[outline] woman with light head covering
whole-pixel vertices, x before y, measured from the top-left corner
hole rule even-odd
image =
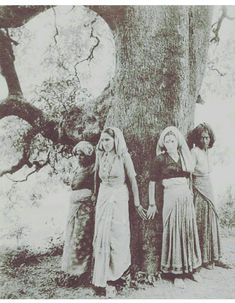
[[[200,279],[199,275],[195,271],[201,264],[201,257],[196,220],[193,202],[193,196],[189,186],[189,178],[193,168],[191,154],[183,136],[176,127],[170,126],[163,130],[158,141],[156,151],[156,157],[153,163],[151,163],[149,190],[149,207],[147,213],[147,218],[152,219],[157,211],[155,199],[155,186],[157,181],[163,185],[163,231],[162,242],[161,265],[161,269],[163,273],[169,273],[174,275],[174,284],[178,287],[184,288],[184,280],[185,274],[189,274],[189,277],[196,281]]]
[[[94,267],[92,283],[98,288],[106,288],[106,297],[113,297],[116,292],[115,283],[128,269],[131,263],[130,246],[130,233],[129,210],[128,199],[129,201],[129,193],[126,181],[129,180],[133,194],[135,206],[137,211],[142,218],[146,218],[144,210],[140,204],[135,170],[129,153],[128,152],[123,134],[120,129],[113,127],[108,127],[102,133],[99,141],[97,147],[95,171],[95,194],[98,194],[96,206],[95,227],[93,244],[94,254]],[[101,181],[99,188],[96,186],[98,176]]]
[[[94,207],[91,200],[94,178],[94,173],[95,151],[93,145],[86,141],[81,141],[74,147],[73,152],[74,156],[78,157],[78,167],[75,169],[71,184],[72,192],[71,196],[69,212],[65,234],[65,240],[62,259],[62,271],[66,273],[61,284],[69,286],[75,286],[80,283],[88,282],[91,274],[92,248],[92,242],[94,223]]]
[[[188,139],[194,164],[193,177],[193,182],[194,200],[199,236],[202,258],[203,268],[212,269],[214,265],[220,266],[226,268],[230,267],[221,261],[221,243],[219,229],[219,219],[215,208],[213,190],[210,175],[212,170],[210,149],[212,148],[215,141],[215,137],[212,128],[206,123],[201,123],[188,134]]]

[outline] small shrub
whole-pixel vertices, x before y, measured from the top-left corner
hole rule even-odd
[[[222,228],[233,229],[235,226],[235,195],[232,186],[230,185],[227,189],[225,193],[220,197],[222,206],[220,207],[218,211],[220,219],[220,224]]]

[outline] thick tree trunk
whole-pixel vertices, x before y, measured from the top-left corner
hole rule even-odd
[[[194,112],[196,100],[201,85],[209,39],[210,19],[211,13],[209,7],[163,6],[133,6],[121,11],[121,16],[112,21],[111,27],[113,30],[116,44],[117,68],[114,89],[116,100],[109,113],[106,122],[106,126],[117,126],[124,130],[125,137],[137,171],[142,203],[147,207],[148,193],[148,173],[151,161],[155,154],[156,143],[160,132],[168,125],[175,125],[185,134],[193,124]],[[153,274],[159,269],[161,245],[161,213],[151,222],[139,221],[132,206],[131,209],[132,243],[132,262],[135,267]],[[107,9],[101,14],[108,23],[109,21]]]
[[[106,121],[106,126],[110,125],[122,128],[136,168],[142,203],[147,207],[148,170],[155,153],[156,142],[162,129],[169,125],[175,125],[185,134],[192,127],[196,100],[201,86],[209,40],[211,9],[207,7],[167,6],[92,6],[91,8],[103,17],[113,31],[116,45],[117,63],[116,76],[114,80],[112,89],[115,101],[112,106]],[[161,245],[161,212],[152,222],[144,222],[137,218],[132,202],[130,206],[132,237],[132,262],[134,270],[141,269],[153,275],[159,268]],[[35,108],[28,105],[21,100],[10,98],[1,104],[1,117],[13,114],[21,117],[30,123],[35,127],[39,125],[32,120],[36,117],[40,126],[45,125],[43,136],[50,137],[53,141],[58,141],[59,137],[55,122],[46,120],[41,112]],[[0,22],[3,27],[15,27],[20,26],[34,16],[48,7],[28,7],[13,7],[0,7]],[[3,74],[7,81],[10,94],[16,95],[21,93],[20,85],[14,67],[12,53],[8,52],[6,57],[4,50],[9,50],[9,43],[6,45],[5,34],[1,32],[1,54],[0,66]],[[158,200],[161,205],[161,193],[159,193]],[[6,60],[11,61],[9,66],[6,65]],[[14,101],[20,102],[15,106]]]

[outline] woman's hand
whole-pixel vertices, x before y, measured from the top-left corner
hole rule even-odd
[[[148,219],[147,218],[146,215],[146,211],[140,204],[137,206],[135,206],[137,212],[140,217],[144,220]]]
[[[156,205],[149,205],[147,212],[147,219],[153,219],[156,213],[158,213],[158,211]]]

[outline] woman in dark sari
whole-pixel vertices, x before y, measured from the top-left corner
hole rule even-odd
[[[194,281],[199,281],[200,277],[196,271],[201,266],[201,257],[195,213],[193,202],[193,196],[189,186],[189,179],[192,168],[192,159],[187,145],[183,136],[175,126],[169,126],[163,130],[158,141],[156,151],[156,158],[151,162],[149,191],[149,207],[147,213],[147,218],[152,219],[157,211],[155,195],[155,187],[156,183],[160,183],[164,187],[163,202],[163,210],[162,214],[163,220],[162,250],[161,255],[161,270],[163,273],[173,275],[174,279],[174,283],[176,287],[184,288],[184,279],[188,274]]]
[[[210,149],[212,148],[215,141],[215,136],[210,126],[205,123],[201,123],[188,134],[188,141],[193,159],[194,164],[193,179],[194,202],[196,213],[197,222],[203,267],[208,269],[212,269],[214,265],[221,266],[229,269],[229,267],[221,261],[222,252],[221,251],[221,242],[219,228],[219,218],[214,203],[214,196],[210,176],[212,169]]]

